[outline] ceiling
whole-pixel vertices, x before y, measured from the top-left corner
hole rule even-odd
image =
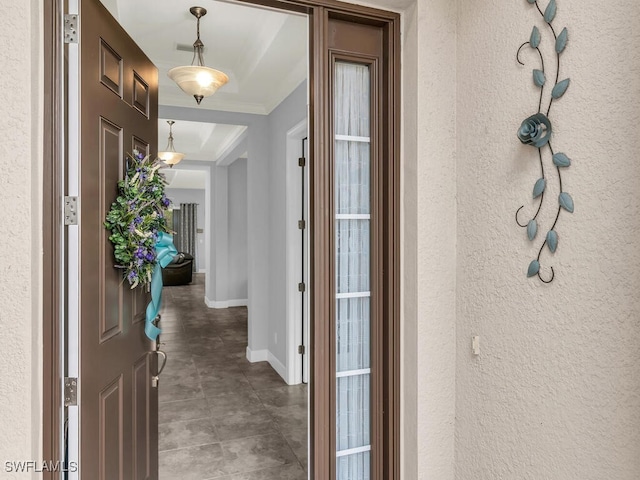
[[[171,169],[164,169],[163,172],[168,183],[167,188],[174,189],[172,188],[183,189],[206,189],[206,172],[199,170],[190,170],[173,168]],[[170,196],[170,190],[166,192]]]
[[[174,147],[176,151],[184,153],[187,160],[212,161],[218,161],[229,148],[233,146],[246,130],[246,126],[183,121],[177,121],[173,126]],[[169,135],[169,126],[164,118],[158,120],[158,143],[161,151],[166,149]]]
[[[159,69],[159,104],[165,105],[259,114],[268,114],[307,77],[307,17],[248,5],[209,0],[101,0],[135,41]],[[205,65],[226,72],[230,81],[214,95],[204,99],[198,108],[193,98],[185,94],[167,75],[168,70],[176,66],[191,64],[193,54],[192,45],[196,38],[196,20],[188,10],[195,5],[204,7],[209,11],[201,20],[201,38],[205,46]]]
[[[159,69],[159,104],[163,105],[267,115],[307,77],[308,65],[307,16],[223,1],[200,0],[100,0]],[[174,147],[189,160],[214,162],[219,160],[229,148],[234,147],[245,131],[245,126],[179,121],[173,125]],[[192,45],[196,38],[196,19],[189,13],[189,8],[196,5],[206,8],[208,12],[201,20],[201,39],[205,45],[204,58],[206,66],[221,70],[229,76],[229,82],[210,97],[205,98],[199,107],[192,97],[184,93],[167,75],[168,70],[176,66],[192,64],[193,52]],[[165,171],[170,188],[205,189],[205,171],[178,167]],[[166,149],[169,130],[166,119],[158,119],[158,150]]]

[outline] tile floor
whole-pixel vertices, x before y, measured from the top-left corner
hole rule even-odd
[[[247,330],[247,308],[209,309],[204,303],[204,275],[198,273],[190,286],[166,287],[163,292],[161,348],[168,354],[167,366],[160,376],[159,391],[159,450],[160,480],[307,480],[307,389],[305,385],[288,386],[266,361],[252,364],[246,360]]]

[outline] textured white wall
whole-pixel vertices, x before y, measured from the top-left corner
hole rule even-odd
[[[452,480],[454,476],[455,369],[456,239],[456,122],[456,63],[456,3],[448,0],[419,0],[416,5],[417,18],[416,95],[410,90],[404,93],[406,100],[415,104],[417,112],[416,135],[412,138],[408,132],[405,142],[417,142],[411,146],[417,156],[414,178],[408,178],[411,173],[407,171],[406,182],[417,182],[404,190],[407,214],[415,208],[415,218],[405,217],[405,228],[412,229],[409,223],[416,222],[415,239],[407,238],[406,249],[416,248],[417,323],[415,332],[407,332],[416,344],[415,362],[408,359],[409,368],[415,368],[418,416],[416,420],[417,448],[416,457],[417,479]],[[410,205],[415,197],[415,206]]]
[[[0,133],[0,144],[4,148],[0,160],[0,204],[4,206],[4,213],[0,218],[1,245],[4,252],[0,261],[0,392],[0,478],[15,478],[15,474],[5,473],[5,461],[39,460],[41,449],[41,366],[42,358],[41,315],[41,244],[42,126],[42,91],[41,6],[39,1],[21,2],[2,0],[0,4],[0,46],[0,104],[2,109]]]
[[[527,67],[520,67],[514,59],[518,45],[527,40],[535,21],[543,34],[543,45],[550,46],[550,37],[534,8],[525,1],[488,0],[481,2],[460,2],[458,22],[457,181],[458,190],[456,478],[461,480],[530,479],[595,480],[637,480],[640,476],[640,289],[640,166],[640,144],[636,141],[640,112],[640,55],[635,47],[640,40],[640,4],[635,0],[617,0],[613,2],[558,0],[557,31],[567,25],[571,39],[562,59],[561,78],[571,77],[572,83],[566,95],[554,104],[550,117],[555,128],[554,147],[572,157],[574,165],[562,173],[564,186],[577,203],[574,215],[562,213],[557,229],[560,239],[556,255],[542,254],[543,265],[554,265],[556,279],[550,286],[525,277],[527,266],[537,254],[541,239],[531,244],[514,222],[514,211],[524,203],[527,213],[535,209],[530,193],[539,173],[536,150],[521,145],[515,134],[521,120],[537,110],[537,92],[530,77],[537,57],[525,54]],[[482,354],[474,359],[469,350],[473,334],[481,335]],[[545,201],[556,203],[558,183],[550,176],[552,192]],[[548,226],[556,211],[543,214],[542,223]],[[554,73],[554,60],[549,58],[547,65]]]
[[[402,193],[401,214],[401,236],[402,242],[401,255],[402,265],[401,290],[402,294],[401,311],[401,446],[401,473],[403,478],[418,478],[418,428],[417,424],[418,410],[418,383],[419,369],[416,361],[418,347],[417,318],[417,225],[418,221],[417,208],[417,104],[410,99],[410,94],[417,94],[417,51],[418,23],[417,6],[413,6],[402,16],[402,95],[403,108],[402,135],[402,154],[401,189]]]

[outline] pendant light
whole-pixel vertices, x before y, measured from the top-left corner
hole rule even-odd
[[[176,164],[177,164],[184,158],[185,154],[176,152],[174,146],[173,142],[172,127],[175,122],[172,120],[168,120],[167,123],[169,124],[170,130],[167,147],[166,147],[165,151],[158,152],[158,157],[166,164],[171,168]]]
[[[194,96],[198,105],[200,104],[203,98],[213,95],[217,89],[227,83],[228,77],[224,72],[204,66],[203,51],[204,45],[200,38],[200,18],[207,14],[207,9],[195,6],[190,8],[190,13],[197,18],[197,38],[193,45],[194,54],[191,66],[176,67],[169,70],[168,75],[186,93]],[[196,65],[193,64],[197,61]]]

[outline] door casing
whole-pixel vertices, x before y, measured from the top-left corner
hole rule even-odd
[[[246,3],[307,14],[310,20],[310,101],[309,114],[311,185],[312,252],[331,251],[333,230],[326,227],[324,200],[329,201],[333,194],[329,172],[313,168],[316,159],[327,158],[330,129],[329,86],[326,80],[330,68],[327,50],[328,19],[337,19],[357,24],[374,25],[383,29],[384,45],[388,66],[385,72],[384,108],[382,121],[387,126],[383,155],[390,160],[383,170],[382,239],[383,297],[380,302],[383,318],[383,368],[381,373],[383,424],[382,461],[373,470],[374,479],[400,479],[400,167],[400,17],[397,13],[329,0],[240,0]],[[62,55],[64,0],[44,1],[44,127],[43,150],[44,155],[43,214],[43,401],[43,459],[62,459],[62,401],[61,330],[62,326],[61,303],[62,278],[61,209],[62,201],[61,180],[64,170],[64,59]],[[331,341],[330,330],[323,324],[330,318],[333,292],[329,290],[332,257],[313,254],[311,264],[312,315],[310,350],[311,389],[310,408],[313,417],[310,422],[311,451],[309,468],[315,480],[327,480],[335,477],[330,446],[333,442],[330,427],[332,405],[328,387],[333,380],[330,370]],[[60,479],[60,472],[44,472],[44,479]]]

